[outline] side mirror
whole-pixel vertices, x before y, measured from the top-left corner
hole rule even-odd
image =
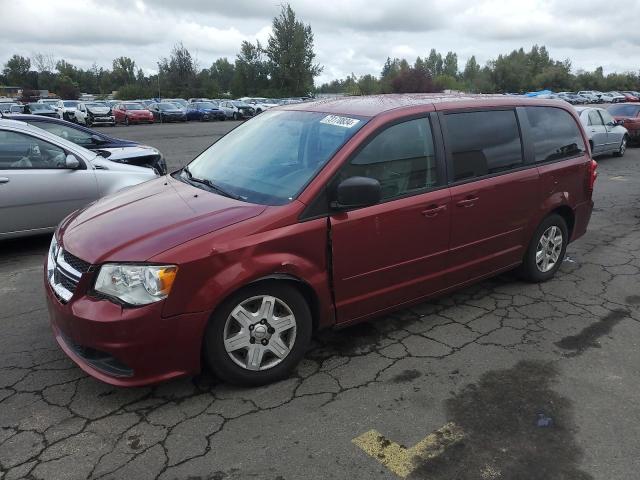
[[[76,169],[80,167],[80,163],[78,159],[72,154],[68,154],[66,157],[65,162],[65,167],[69,169]]]
[[[105,140],[101,137],[95,134],[92,134],[90,138],[94,144],[101,144],[106,143],[106,140]]]
[[[337,188],[336,196],[337,200],[331,203],[331,207],[335,209],[342,209],[362,207],[378,204],[382,194],[382,189],[380,183],[375,179],[367,177],[350,177],[341,182]]]
[[[614,123],[614,125],[621,126],[625,123],[624,122],[623,120],[615,120]]]

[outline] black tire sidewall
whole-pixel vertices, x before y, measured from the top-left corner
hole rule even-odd
[[[308,303],[298,290],[291,286],[280,282],[262,282],[244,288],[229,297],[212,315],[205,331],[204,346],[204,353],[206,361],[213,372],[221,379],[231,384],[242,386],[258,386],[274,382],[287,377],[290,372],[299,362],[305,354],[311,339],[312,331],[312,318]],[[261,371],[249,371],[239,366],[230,358],[225,349],[223,339],[226,320],[235,307],[245,299],[260,295],[271,295],[284,301],[291,309],[296,319],[297,326],[296,337],[294,345],[289,354],[281,363],[267,370]]]
[[[560,267],[565,256],[569,238],[569,234],[567,224],[563,217],[557,214],[551,214],[543,220],[536,230],[529,245],[523,263],[522,272],[526,280],[533,282],[543,282],[552,278]],[[535,258],[537,246],[543,233],[550,227],[555,225],[561,229],[563,237],[563,244],[560,256],[558,261],[550,271],[546,272],[542,272],[538,269]]]

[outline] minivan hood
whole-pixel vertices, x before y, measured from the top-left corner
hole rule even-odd
[[[64,248],[74,255],[93,264],[109,261],[143,261],[192,239],[259,215],[267,208],[263,205],[249,204],[202,190],[168,176],[164,176],[123,190],[105,197],[76,212],[63,221],[58,231]]]

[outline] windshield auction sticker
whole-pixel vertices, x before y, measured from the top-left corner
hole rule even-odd
[[[332,115],[328,115],[322,119],[320,123],[342,127],[347,128],[351,128],[358,124],[360,120],[352,118],[342,116]]]

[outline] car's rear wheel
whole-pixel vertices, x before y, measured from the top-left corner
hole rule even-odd
[[[214,313],[206,330],[204,348],[206,360],[215,374],[223,380],[236,385],[255,386],[270,383],[286,377],[304,355],[311,339],[312,321],[309,306],[298,290],[284,283],[264,282],[243,289],[233,295]]]
[[[627,148],[628,140],[628,136],[624,135],[621,142],[619,149],[615,152],[614,151],[614,156],[620,157],[624,156],[625,153]]]
[[[521,272],[526,280],[533,282],[543,282],[552,278],[560,267],[564,258],[569,238],[568,228],[566,222],[563,217],[557,214],[552,214],[544,219],[538,227],[531,240],[523,261]]]
[[[240,117],[238,113],[236,112],[234,112],[233,115],[233,119],[235,120],[239,120]]]

